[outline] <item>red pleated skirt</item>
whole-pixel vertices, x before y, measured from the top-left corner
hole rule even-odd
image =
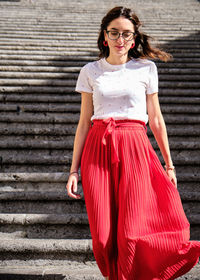
[[[170,180],[149,140],[145,123],[139,120],[116,120],[111,117],[103,120],[95,119],[91,125],[85,142],[81,159],[81,178],[92,241],[94,257],[101,272],[104,277],[108,276],[110,280],[161,280],[174,279],[186,273],[198,263],[200,254],[200,241],[190,240],[190,225],[184,211],[178,189]]]

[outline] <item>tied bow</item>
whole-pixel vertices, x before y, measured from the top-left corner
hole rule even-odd
[[[107,124],[107,126],[103,135],[102,142],[105,146],[107,144],[106,142],[106,138],[110,133],[111,137],[111,148],[113,148],[112,164],[116,162],[116,163],[120,161],[118,155],[116,148],[114,133],[115,133],[115,127],[117,127],[118,126],[114,119],[111,117],[106,119],[105,120],[104,118],[103,123]]]

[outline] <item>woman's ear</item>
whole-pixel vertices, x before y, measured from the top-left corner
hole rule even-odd
[[[107,34],[105,29],[104,31],[104,38],[106,42],[107,40]]]

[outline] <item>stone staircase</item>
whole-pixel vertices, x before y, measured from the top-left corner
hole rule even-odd
[[[81,95],[73,90],[81,67],[88,62],[96,59],[98,53],[96,41],[101,20],[105,13],[111,8],[119,4],[114,1],[103,0],[100,5],[90,0],[69,2],[62,0],[23,0],[21,1],[0,1],[0,162],[0,280],[9,279],[93,279],[97,280],[104,279],[98,269],[92,251],[92,245],[84,199],[75,200],[68,197],[65,188],[71,163],[74,137],[80,113]],[[134,8],[144,23],[143,30],[155,38],[155,44],[159,44],[174,55],[174,61],[166,63],[156,61],[159,72],[159,99],[167,128],[172,158],[177,170],[178,187],[186,214],[191,224],[191,239],[200,240],[200,105],[200,34],[199,30],[200,18],[200,1],[191,0],[180,1],[138,0],[133,7],[132,1],[123,1],[124,5]],[[180,279],[200,279],[200,263]],[[148,126],[148,136],[162,163],[164,162],[156,142]],[[83,197],[80,178],[78,190]]]

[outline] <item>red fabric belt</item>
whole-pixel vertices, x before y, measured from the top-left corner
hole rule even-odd
[[[106,139],[106,138],[110,133],[111,137],[111,147],[113,148],[113,152],[112,163],[117,163],[120,161],[118,155],[116,147],[115,139],[114,135],[116,126],[117,127],[133,127],[145,129],[145,130],[147,134],[147,128],[145,122],[138,120],[126,119],[120,120],[116,120],[112,117],[110,117],[106,119],[94,119],[92,120],[93,124],[93,126],[101,126],[105,127],[105,131],[102,138],[102,142],[105,146],[107,144]],[[92,122],[91,125],[92,127]]]

